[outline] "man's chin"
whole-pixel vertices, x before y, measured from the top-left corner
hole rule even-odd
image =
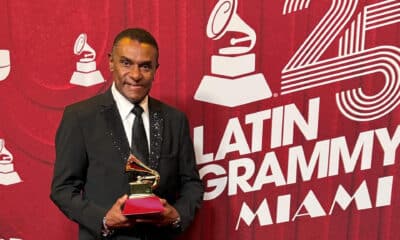
[[[127,99],[131,102],[135,104],[135,103],[139,103],[144,99],[146,95],[128,95]]]
[[[144,91],[146,90],[142,88],[144,87],[140,87],[136,88],[125,88],[122,94],[126,98],[131,102],[134,103],[138,103],[142,101],[148,93],[148,91]]]

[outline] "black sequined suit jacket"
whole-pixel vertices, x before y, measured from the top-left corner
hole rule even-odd
[[[66,216],[79,224],[79,239],[101,239],[102,220],[106,213],[118,198],[129,192],[129,179],[125,171],[125,165],[130,152],[129,145],[118,110],[110,89],[104,93],[89,99],[66,107],[56,135],[56,158],[50,196],[53,201]],[[150,152],[148,166],[158,171],[161,177],[160,185],[154,193],[160,197],[164,198],[177,209],[181,217],[183,230],[189,225],[201,203],[203,192],[203,187],[196,166],[193,146],[190,136],[188,120],[182,112],[153,98],[149,97],[150,127]],[[172,239],[177,230],[168,227],[159,228],[152,225],[140,224],[130,229],[114,233],[110,239]]]

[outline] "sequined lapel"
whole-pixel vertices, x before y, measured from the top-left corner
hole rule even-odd
[[[163,133],[164,119],[158,102],[153,99],[149,97],[150,124],[150,152],[148,166],[153,169],[158,170],[159,163],[161,151],[161,147],[163,139]]]
[[[128,142],[123,126],[122,121],[118,112],[118,110],[114,101],[110,89],[105,94],[105,100],[103,105],[102,114],[103,114],[107,124],[106,131],[106,135],[111,139],[112,145],[115,151],[117,151],[121,161],[124,162],[128,159],[130,152],[129,142]]]

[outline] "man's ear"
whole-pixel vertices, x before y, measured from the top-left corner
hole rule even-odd
[[[113,58],[111,53],[108,53],[109,67],[109,68],[111,72],[114,71],[114,63]]]

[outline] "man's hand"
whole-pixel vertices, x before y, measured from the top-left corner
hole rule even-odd
[[[180,216],[176,209],[171,205],[164,199],[160,199],[164,207],[164,211],[161,214],[161,220],[159,223],[160,226],[164,226],[172,224],[173,222],[177,220]]]
[[[161,202],[164,207],[164,211],[160,213],[160,215],[154,218],[142,219],[136,219],[136,222],[145,223],[149,223],[154,224],[158,226],[165,226],[170,225],[177,220],[180,216],[176,209],[171,205],[164,199],[160,199]]]
[[[105,223],[109,229],[132,227],[134,224],[136,222],[131,220],[133,219],[129,219],[122,214],[122,207],[125,202],[128,198],[128,195],[124,195],[118,199],[117,200],[111,208],[106,214],[105,219],[106,217],[106,221]]]

